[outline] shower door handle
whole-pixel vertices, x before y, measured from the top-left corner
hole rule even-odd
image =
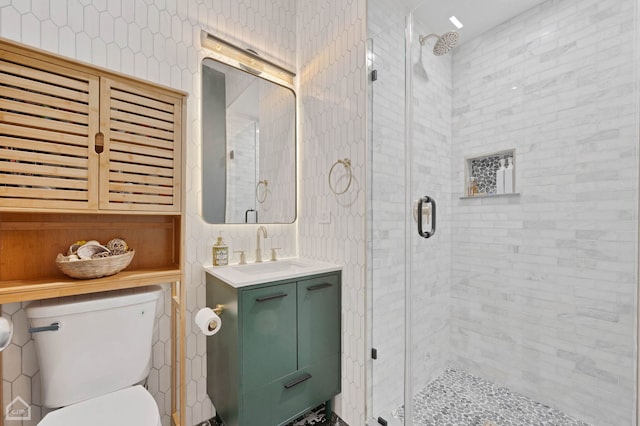
[[[417,223],[418,231],[419,235],[425,238],[430,238],[435,234],[436,230],[436,204],[434,199],[428,196],[423,196],[418,201],[417,216]],[[430,231],[424,231],[422,227],[423,207],[425,203],[431,203],[431,227]]]

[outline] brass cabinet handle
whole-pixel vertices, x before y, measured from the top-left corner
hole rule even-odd
[[[285,293],[278,293],[280,294],[275,294],[273,295],[260,297],[255,299],[257,303],[258,302],[262,302],[275,299],[286,297],[289,294]]]
[[[309,287],[307,287],[307,291],[314,291],[319,290],[325,288],[332,287],[332,284],[330,283],[323,283],[321,284],[316,285]]]
[[[284,389],[289,389],[298,385],[308,380],[312,377],[312,375],[308,373],[304,373],[306,374],[302,376],[297,378],[290,382],[284,384]]]

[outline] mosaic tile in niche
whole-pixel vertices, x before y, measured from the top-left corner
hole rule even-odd
[[[496,189],[496,172],[500,166],[499,160],[501,156],[496,155],[496,156],[485,157],[471,160],[471,172],[470,177],[475,177],[477,181],[480,194],[481,193],[495,193]]]

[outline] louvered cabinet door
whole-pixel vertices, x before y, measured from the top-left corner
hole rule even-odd
[[[96,179],[98,158],[94,150],[94,137],[98,130],[99,88],[99,77],[60,66],[31,57],[0,49],[0,208],[97,209],[98,188]]]
[[[182,135],[182,98],[150,89],[144,85],[103,78],[101,82],[101,108],[100,128],[104,138],[104,150],[100,155],[100,209],[180,212],[181,145]]]

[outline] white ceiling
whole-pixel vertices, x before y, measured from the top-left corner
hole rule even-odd
[[[440,35],[448,31],[458,31],[460,35],[460,43],[471,39],[525,11],[548,0],[429,0],[425,1],[415,0],[405,0],[410,7],[415,9],[414,15],[418,20],[427,24],[431,31]],[[454,14],[464,26],[460,31],[448,19]]]

